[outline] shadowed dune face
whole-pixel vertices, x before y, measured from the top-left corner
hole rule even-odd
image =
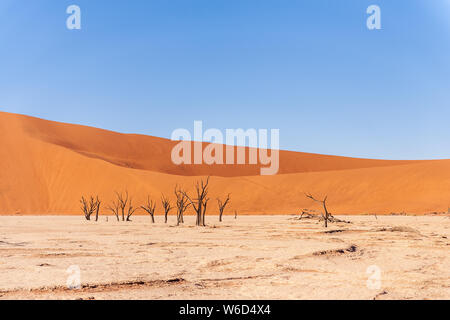
[[[79,199],[81,195],[98,194],[105,205],[112,200],[114,191],[128,190],[133,196],[136,203],[144,201],[149,194],[159,199],[161,192],[172,197],[174,185],[179,184],[192,191],[194,182],[201,176],[211,175],[210,199],[214,203],[216,197],[232,193],[232,203],[228,211],[246,214],[277,214],[296,213],[302,208],[315,208],[316,205],[303,196],[304,191],[321,196],[328,194],[330,210],[336,213],[385,213],[398,212],[419,213],[446,211],[450,197],[450,161],[391,161],[349,158],[284,151],[280,151],[280,170],[277,176],[259,176],[260,165],[189,165],[177,166],[171,162],[171,151],[176,142],[149,136],[122,134],[90,127],[53,122],[25,116],[0,112],[0,214],[80,214]],[[210,205],[210,214],[216,214],[216,203]]]
[[[25,116],[14,116],[21,122],[24,133],[33,138],[77,152],[85,156],[103,160],[122,167],[179,175],[192,176],[209,175],[227,177],[252,176],[260,174],[260,165],[174,165],[171,160],[171,150],[178,143],[166,139],[148,136],[132,134],[123,134],[85,126],[64,124]],[[341,157],[285,151],[280,151],[280,167],[279,174],[309,172],[337,170],[388,166],[411,163],[414,161],[389,161]],[[248,148],[245,148],[247,160],[248,158]]]

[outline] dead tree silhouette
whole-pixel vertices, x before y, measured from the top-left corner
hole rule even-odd
[[[156,207],[156,201],[151,200],[149,195],[147,199],[147,203],[145,206],[141,206],[141,208],[147,212],[151,217],[152,219],[152,223],[155,223],[154,214]]]
[[[112,204],[107,206],[107,210],[111,211],[116,217],[118,222],[119,221],[120,221],[119,217],[119,213],[120,203],[118,199],[117,201],[113,201]]]
[[[114,214],[115,212],[117,219],[119,215],[119,208],[122,216],[122,221],[127,221],[127,222],[131,221],[131,217],[134,213],[135,211],[139,209],[139,207],[133,207],[132,202],[132,197],[130,197],[128,191],[125,191],[125,194],[121,193],[115,192],[117,198],[117,202],[113,202],[113,206],[109,206],[109,210],[111,210]],[[125,219],[125,215],[126,213],[126,217]],[[116,209],[117,213],[115,211]]]
[[[230,194],[228,194],[226,199],[223,201],[219,198],[217,198],[218,205],[219,209],[219,222],[222,222],[222,218],[225,207],[229,204],[230,200]]]
[[[97,195],[95,199],[93,196],[90,196],[89,202],[83,195],[80,201],[81,205],[81,208],[85,216],[86,220],[90,221],[91,220],[91,216],[94,212],[96,213],[96,217],[95,221],[98,221],[98,217],[101,203]]]
[[[312,194],[306,194],[305,192],[305,196],[310,199],[314,201],[322,204],[324,210],[324,214],[322,214],[322,216],[324,220],[324,225],[326,229],[328,226],[328,221],[333,222],[332,218],[334,217],[328,212],[326,204],[327,198],[329,196],[325,196],[323,200],[318,200],[311,195]]]
[[[171,205],[170,200],[163,195],[161,197],[161,202],[164,209],[165,219],[165,223],[167,223],[168,219],[168,215],[171,209],[173,209],[173,207]]]
[[[181,188],[175,187],[175,191],[174,192],[176,196],[177,216],[177,227],[180,223],[184,223],[184,213],[190,205],[185,193]]]
[[[132,202],[132,198],[129,199],[129,204],[128,208],[126,221],[131,221],[131,219],[130,219],[132,215],[133,215],[135,211],[139,209],[139,207],[133,207]]]
[[[183,193],[189,201],[196,213],[196,226],[206,226],[205,220],[207,205],[210,198],[207,198],[208,192],[208,186],[210,177],[208,177],[205,182],[204,180],[197,181],[195,188],[196,188],[196,198],[191,199],[187,193],[183,191]]]
[[[128,193],[128,191],[126,191],[124,196],[122,193],[115,192],[119,203],[119,206],[121,210],[122,217],[122,221],[125,221],[125,209],[127,205],[129,196]]]

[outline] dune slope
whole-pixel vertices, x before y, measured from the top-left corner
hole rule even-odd
[[[171,162],[170,152],[175,142],[150,136],[122,134],[90,127],[54,122],[16,114],[0,113],[0,214],[80,214],[79,199],[82,195],[97,194],[102,198],[104,208],[113,198],[114,191],[128,190],[137,205],[141,203],[150,195],[159,198],[162,193],[172,197],[174,185],[178,184],[191,191],[198,176],[211,175],[210,202],[210,214],[217,212],[215,198],[232,192],[232,203],[227,212],[232,213],[236,210],[241,214],[277,214],[296,213],[302,208],[316,208],[316,204],[305,198],[302,192],[311,192],[319,197],[328,194],[330,211],[345,214],[372,213],[385,214],[393,212],[424,213],[438,211],[446,211],[450,201],[450,160],[420,161],[393,161],[360,159],[283,151],[280,152],[280,170],[277,176],[259,176],[259,165],[206,165],[176,166]]]

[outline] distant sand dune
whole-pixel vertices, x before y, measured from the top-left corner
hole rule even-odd
[[[320,196],[328,193],[330,209],[335,213],[347,214],[370,213],[387,214],[392,212],[423,213],[446,211],[450,203],[450,160],[418,161],[393,161],[360,159],[283,151],[280,152],[280,170],[277,176],[259,176],[259,166],[251,165],[209,165],[176,166],[171,162],[170,155],[174,142],[156,137],[118,133],[84,126],[60,123],[9,113],[0,113],[0,214],[80,214],[78,201],[82,194],[99,194],[105,204],[111,201],[115,190],[120,191],[126,189],[133,195],[136,203],[144,201],[148,194],[159,198],[162,192],[172,197],[174,185],[179,184],[191,191],[197,176],[212,175],[210,214],[216,211],[215,197],[232,192],[232,204],[229,209],[230,213],[236,210],[241,214],[279,214],[296,213],[302,208],[316,208],[314,204],[303,196],[303,190]]]

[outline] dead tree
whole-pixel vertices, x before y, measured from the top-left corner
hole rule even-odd
[[[99,213],[101,202],[98,197],[97,195],[96,200],[96,217],[95,221],[97,222],[98,221]]]
[[[86,220],[90,221],[90,216],[91,216],[93,212],[91,207],[89,201],[86,200],[84,196],[83,195],[80,201],[81,205],[81,208],[83,212],[86,219]]]
[[[151,196],[148,196],[147,203],[145,206],[141,206],[141,208],[147,212],[151,217],[152,219],[152,223],[155,223],[154,214],[156,207],[156,201],[151,200],[150,197]]]
[[[168,215],[171,209],[173,209],[173,207],[171,205],[170,200],[163,195],[161,197],[161,202],[164,209],[165,219],[165,223],[169,222],[168,221]]]
[[[121,209],[122,219],[122,221],[125,221],[125,210],[127,206],[129,199],[128,191],[125,191],[125,194],[115,192],[116,194],[120,209]],[[128,222],[128,217],[127,220]]]
[[[326,229],[328,226],[328,221],[332,222],[332,216],[328,211],[326,206],[327,196],[322,200],[318,200],[314,198],[311,194],[306,194],[305,192],[305,196],[310,199],[316,202],[321,203],[324,209],[324,213],[322,216],[324,220],[324,225]]]
[[[238,215],[237,211],[235,209],[235,219],[237,219],[237,215]]]
[[[205,218],[207,205],[209,198],[207,198],[208,191],[208,187],[210,176],[205,181],[201,180],[201,181],[196,183],[196,192],[197,194],[195,199],[191,199],[187,193],[183,191],[184,194],[194,209],[196,213],[196,226],[206,226],[205,222]]]
[[[116,217],[118,222],[119,221],[120,221],[119,217],[119,213],[120,203],[118,199],[117,201],[113,201],[111,205],[107,206],[107,210],[111,211]]]
[[[139,207],[134,208],[132,204],[132,198],[129,199],[129,204],[128,208],[126,221],[128,222],[132,220],[130,218],[134,213],[135,211],[139,209]]]
[[[202,226],[206,226],[205,220],[207,205],[210,199],[209,198],[205,198],[207,199],[204,199],[203,204],[202,221]]]
[[[131,221],[130,217],[134,214],[135,211],[139,209],[139,207],[133,207],[132,203],[132,199],[133,198],[129,197],[128,191],[125,191],[125,194],[115,192],[117,198],[116,201],[113,201],[112,205],[108,206],[108,210],[112,211],[115,215],[118,221],[120,221],[119,219],[119,215],[120,213],[122,217],[122,221]],[[126,219],[125,217],[126,214]]]
[[[184,213],[190,205],[185,193],[181,188],[175,187],[176,202],[177,210],[177,227],[180,223],[184,223]]]
[[[228,194],[226,199],[223,201],[219,198],[217,198],[218,205],[219,209],[219,221],[222,222],[222,218],[224,210],[227,205],[230,201],[230,194]]]
[[[98,195],[94,200],[94,196],[90,196],[89,202],[83,195],[80,201],[81,205],[81,208],[85,216],[86,220],[90,221],[91,220],[91,216],[95,211],[96,215],[96,220],[94,221],[98,221],[98,216],[100,208],[101,201],[99,200]]]

